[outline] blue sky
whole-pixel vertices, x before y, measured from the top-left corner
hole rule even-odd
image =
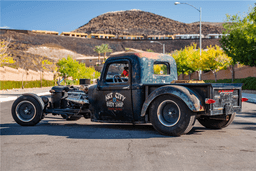
[[[187,5],[174,5],[174,1],[133,1],[135,0],[125,1],[121,0],[117,1],[108,1],[104,0],[98,1],[87,1],[83,0],[73,1],[54,1],[48,0],[42,1],[30,0],[26,1],[16,0],[11,1],[9,0],[0,0],[0,27],[8,27],[12,29],[39,30],[44,30],[57,31],[60,33],[64,31],[72,31],[85,24],[95,17],[107,12],[124,10],[137,9],[157,14],[180,22],[189,23],[199,21],[199,12]],[[209,0],[195,1],[188,0],[184,1],[179,1],[188,3],[198,8],[202,7],[202,21],[213,22],[224,22],[226,14],[242,14],[247,13],[250,6],[254,6],[255,1],[219,1],[207,1]]]

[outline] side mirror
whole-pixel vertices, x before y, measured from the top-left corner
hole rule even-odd
[[[99,90],[100,84],[100,82],[98,78],[97,80],[97,90]]]

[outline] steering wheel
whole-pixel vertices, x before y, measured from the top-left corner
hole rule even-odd
[[[124,82],[119,75],[114,75],[113,78],[113,83],[121,82],[119,81],[120,79],[122,83],[123,81]]]

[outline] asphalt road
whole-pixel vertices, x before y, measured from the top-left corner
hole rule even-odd
[[[58,116],[51,115],[47,117],[37,125],[32,127],[24,127],[20,126],[13,121],[10,110],[12,102],[4,102],[0,103],[1,135],[1,171],[11,171],[15,170],[22,171],[38,171],[88,170],[109,170],[113,171],[128,170],[162,170],[166,171],[172,170],[176,171],[183,170],[205,170],[209,171],[214,170],[255,170],[256,166],[256,104],[248,103],[243,103],[243,112],[237,115],[233,123],[227,128],[220,130],[213,130],[205,129],[198,122],[189,134],[178,137],[170,137],[161,135],[156,132],[150,124],[133,126],[128,124],[108,124],[94,123],[82,118],[77,121],[67,121]]]

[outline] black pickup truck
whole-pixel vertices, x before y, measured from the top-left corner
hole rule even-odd
[[[47,114],[59,115],[68,120],[77,120],[82,117],[89,118],[94,122],[123,123],[151,123],[156,130],[162,134],[176,136],[188,133],[192,128],[196,119],[207,128],[216,129],[220,129],[225,127],[232,123],[236,112],[241,112],[242,101],[247,100],[242,97],[241,88],[243,84],[220,84],[198,83],[180,83],[177,80],[177,69],[175,60],[169,55],[139,51],[132,51],[112,54],[106,61],[103,67],[100,79],[97,80],[97,84],[83,85],[79,87],[61,86],[55,86],[50,90],[52,98],[42,97],[30,93],[21,95],[13,104],[12,109],[12,116],[17,123],[23,126],[30,126],[35,125],[41,121]],[[127,69],[126,76],[122,74],[125,67]]]

